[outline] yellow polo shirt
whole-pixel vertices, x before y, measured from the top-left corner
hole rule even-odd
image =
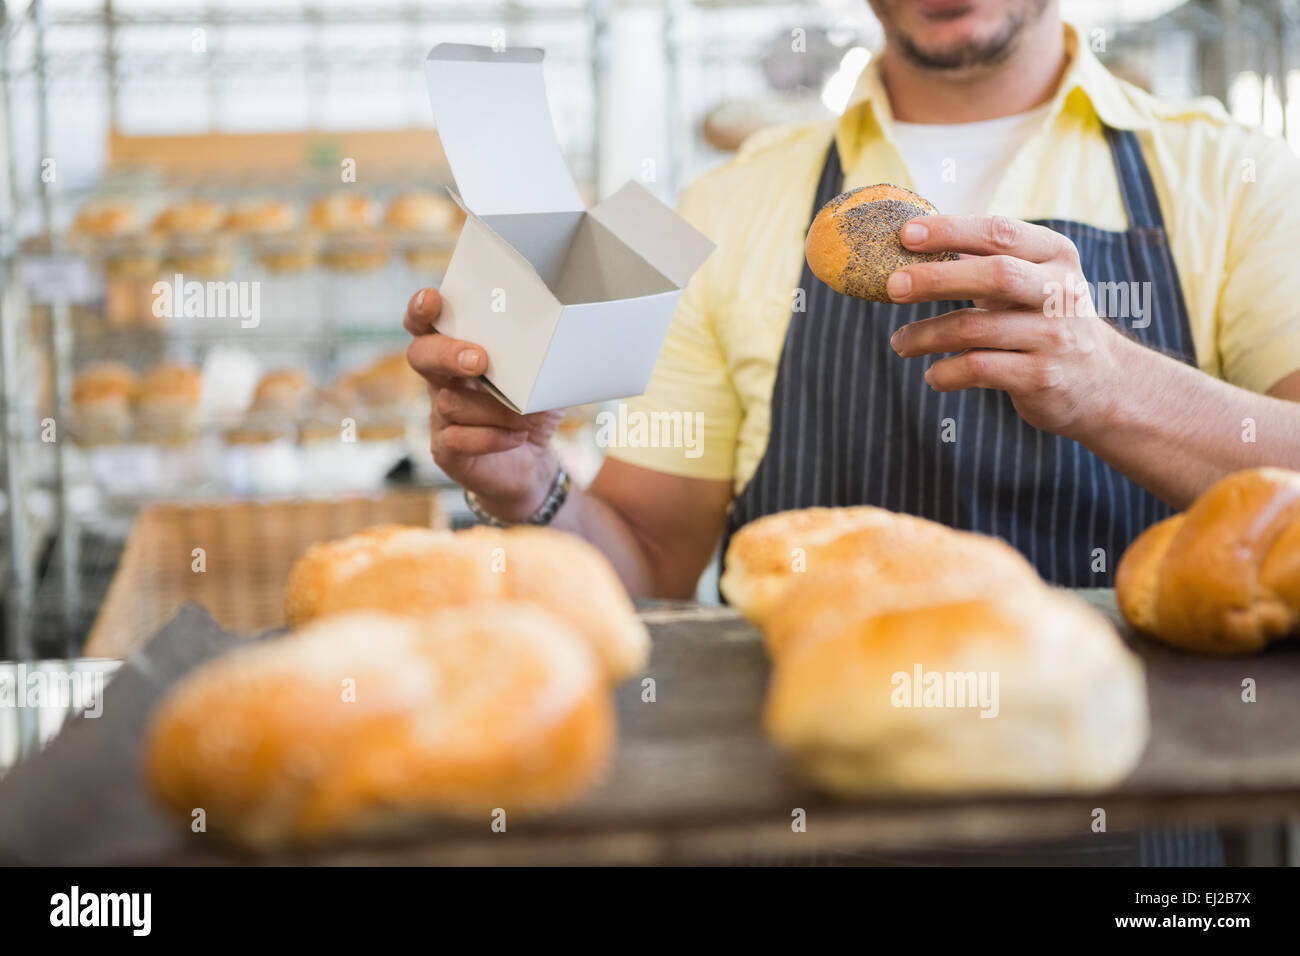
[[[1188,309],[1197,361],[1203,371],[1252,391],[1264,392],[1300,366],[1300,299],[1294,250],[1300,242],[1300,161],[1285,143],[1240,126],[1211,98],[1180,102],[1161,101],[1111,75],[1067,26],[1069,67],[1045,120],[1008,167],[987,210],[1025,220],[1066,219],[1116,231],[1128,228],[1103,124],[1136,132],[1154,182]],[[803,244],[817,182],[832,136],[840,149],[848,189],[883,181],[913,185],[893,140],[889,103],[873,60],[861,75],[846,112],[836,121],[762,131],[748,140],[735,159],[701,177],[681,195],[680,211],[718,245],[684,292],[646,393],[630,402],[628,412],[684,414],[703,428],[690,449],[667,447],[611,447],[609,456],[646,468],[689,477],[732,480],[739,492],[763,456],[769,432],[771,392],[803,262]]]

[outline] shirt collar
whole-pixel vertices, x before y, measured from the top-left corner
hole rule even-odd
[[[1069,64],[1055,95],[1049,113],[1052,120],[1065,111],[1089,110],[1103,123],[1117,129],[1143,129],[1150,125],[1152,117],[1138,109],[1131,92],[1100,62],[1086,43],[1082,43],[1074,27],[1065,23],[1065,46]],[[869,135],[884,135],[888,138],[893,119],[888,97],[880,75],[878,59],[873,57],[860,74],[846,109],[838,122],[836,134],[844,157],[856,156]]]

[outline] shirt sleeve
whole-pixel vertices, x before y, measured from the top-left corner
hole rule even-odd
[[[717,317],[710,308],[709,288],[719,264],[721,250],[715,250],[683,291],[645,394],[607,410],[597,422],[597,439],[609,457],[655,471],[692,478],[732,480],[742,411],[714,325]],[[703,191],[697,184],[685,191],[678,206],[682,216],[715,241]]]
[[[1248,138],[1234,168],[1225,171],[1240,180],[1237,209],[1231,221],[1224,264],[1224,279],[1218,299],[1218,344],[1224,379],[1234,384],[1262,394],[1300,367],[1300,277],[1293,249],[1300,234],[1300,160],[1284,142],[1254,133]]]

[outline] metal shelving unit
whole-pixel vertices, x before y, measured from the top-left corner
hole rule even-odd
[[[557,0],[545,4],[507,0],[278,5],[236,9],[206,4],[186,10],[162,2],[127,6],[108,0],[88,10],[59,10],[43,0],[0,0],[0,289],[0,359],[6,558],[0,562],[4,574],[6,619],[0,658],[29,659],[39,652],[76,653],[100,568],[81,547],[83,528],[72,506],[69,443],[40,441],[42,375],[52,402],[47,414],[57,424],[68,420],[69,392],[76,360],[141,348],[158,339],[156,331],[101,329],[89,336],[75,336],[70,303],[61,297],[41,305],[37,323],[23,273],[32,256],[21,240],[34,233],[49,237],[39,254],[55,266],[70,259],[58,240],[68,213],[90,195],[31,175],[52,151],[57,99],[70,88],[104,97],[110,131],[124,124],[125,93],[197,82],[207,94],[209,122],[220,125],[222,98],[236,79],[290,77],[306,89],[303,129],[319,129],[319,105],[328,98],[331,75],[387,73],[408,84],[409,112],[416,126],[432,123],[423,92],[423,57],[439,38],[489,44],[499,35],[512,44],[543,44],[577,103],[565,117],[582,135],[569,137],[570,159],[578,179],[598,183],[611,0]],[[402,343],[404,334],[340,321],[324,336],[318,323],[301,331],[279,330],[265,338],[268,346],[321,349]],[[205,56],[186,56],[171,48],[132,49],[133,34],[186,30],[204,30]],[[298,41],[283,49],[226,41],[226,37],[300,26]],[[222,330],[204,328],[171,340],[192,355],[228,340]],[[230,198],[249,188],[270,188],[238,169],[204,191]],[[16,135],[13,106],[35,98],[35,128]],[[315,182],[276,183],[276,192],[303,196]],[[63,633],[56,647],[48,638],[52,628]],[[72,35],[80,45],[59,42]]]

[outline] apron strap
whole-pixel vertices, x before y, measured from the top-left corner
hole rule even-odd
[[[1131,228],[1144,230],[1163,229],[1164,221],[1148,166],[1142,155],[1138,138],[1133,131],[1103,126],[1112,154],[1122,201]]]

